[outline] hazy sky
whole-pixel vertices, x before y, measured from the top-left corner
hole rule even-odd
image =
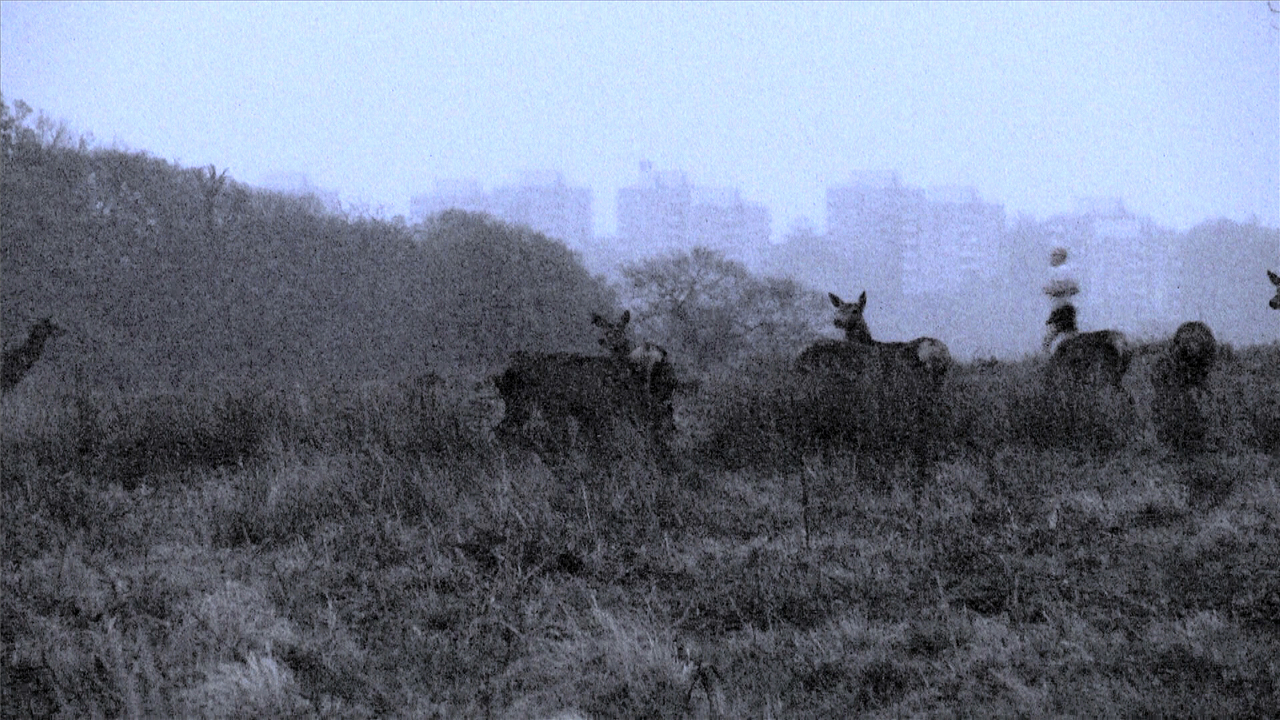
[[[745,198],[769,206],[778,236],[800,215],[825,228],[825,189],[861,169],[896,169],[910,185],[972,184],[986,200],[1039,217],[1070,209],[1076,196],[1122,196],[1131,210],[1180,230],[1213,216],[1280,226],[1280,19],[1265,3],[943,4],[371,4],[90,4],[3,2],[0,6],[0,90],[100,140],[192,166],[214,164],[250,184],[278,172],[305,172],[317,186],[338,189],[343,199],[406,214],[409,195],[431,190],[436,178],[476,178],[490,187],[514,180],[525,170],[554,169],[594,192],[597,234],[613,233],[616,189],[634,183],[642,158],[660,169],[683,169],[695,185],[739,186]]]

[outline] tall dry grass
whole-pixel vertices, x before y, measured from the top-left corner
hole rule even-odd
[[[802,389],[782,360],[713,378],[677,401],[678,436],[665,459],[619,430],[613,447],[546,453],[496,442],[490,431],[500,414],[482,385],[448,380],[334,390],[130,397],[13,395],[3,403],[3,715],[77,716],[547,717],[568,712],[594,718],[661,713],[696,717],[945,715],[960,708],[991,715],[1275,714],[1276,607],[1280,457],[1270,439],[1275,412],[1277,347],[1229,352],[1211,375],[1201,407],[1207,441],[1201,452],[1183,453],[1162,440],[1145,360],[1125,380],[1134,403],[1081,405],[1076,427],[1101,429],[1063,438],[1059,410],[1046,402],[1037,361],[959,365],[946,382],[924,473],[895,442],[903,431],[893,394],[850,395],[834,421],[821,415],[833,396]]]

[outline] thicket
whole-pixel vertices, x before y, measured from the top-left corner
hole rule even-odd
[[[138,153],[74,146],[20,123],[6,108],[3,175],[0,179],[0,212],[4,225],[0,322],[6,338],[18,337],[35,318],[51,316],[71,331],[68,340],[49,350],[62,356],[47,366],[62,369],[61,384],[91,389],[160,390],[239,387],[354,386],[366,381],[399,381],[432,372],[485,371],[514,350],[592,350],[596,335],[585,321],[592,312],[615,313],[615,294],[558,241],[478,215],[447,213],[424,226],[409,227],[378,219],[326,212],[315,199],[252,189],[211,168],[187,169]]]

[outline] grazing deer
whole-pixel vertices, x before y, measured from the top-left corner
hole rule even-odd
[[[926,336],[907,342],[882,342],[873,340],[863,315],[867,300],[865,290],[855,303],[846,302],[834,293],[827,294],[836,311],[835,326],[845,331],[845,339],[841,341],[828,339],[820,341],[806,348],[796,360],[796,369],[802,372],[835,371],[858,373],[870,369],[873,362],[883,369],[891,371],[905,370],[927,379],[935,389],[940,386],[951,366],[952,360],[947,346],[941,341]]]
[[[618,324],[596,315],[592,323],[606,331],[600,345],[609,351],[608,355],[594,356],[565,353],[514,353],[507,369],[493,380],[506,407],[504,418],[499,425],[500,434],[515,436],[538,410],[556,433],[570,420],[576,421],[580,429],[597,443],[608,435],[611,424],[621,419],[633,422],[661,445],[674,424],[672,400],[677,385],[674,372],[664,350],[655,346],[635,346],[624,332],[631,316],[626,312]]]
[[[1218,346],[1211,330],[1204,322],[1192,321],[1180,325],[1156,364],[1153,375],[1153,383],[1159,388],[1179,390],[1194,388],[1203,388],[1217,358]]]
[[[1280,310],[1280,275],[1278,275],[1274,272],[1268,269],[1267,274],[1269,279],[1276,288],[1276,295],[1270,300],[1269,305],[1272,309],[1276,309]]]
[[[1194,321],[1181,324],[1169,342],[1160,344],[1163,351],[1154,366],[1151,378],[1154,392],[1152,408],[1152,418],[1159,440],[1185,456],[1206,450],[1210,424],[1208,415],[1202,406],[1202,399],[1207,391],[1205,385],[1217,357],[1218,347],[1212,332],[1203,322]]]
[[[32,325],[28,333],[28,337],[22,345],[4,352],[2,374],[0,378],[0,393],[7,393],[15,387],[40,358],[48,340],[61,334],[65,331],[46,317]]]
[[[1105,330],[1082,333],[1077,330],[1075,305],[1068,303],[1055,307],[1046,323],[1049,329],[1044,342],[1045,350],[1053,350],[1048,364],[1051,382],[1067,381],[1079,387],[1087,386],[1099,380],[1123,391],[1121,382],[1131,362],[1132,350],[1125,334],[1115,330]]]

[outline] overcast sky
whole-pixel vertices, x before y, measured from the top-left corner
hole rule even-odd
[[[1122,196],[1130,209],[1179,230],[1216,216],[1280,226],[1280,16],[1263,3],[946,4],[426,4],[90,4],[3,2],[0,6],[0,87],[7,103],[20,99],[100,141],[193,166],[213,164],[252,184],[274,173],[300,172],[351,201],[406,214],[410,195],[430,190],[437,178],[475,178],[490,187],[512,181],[525,170],[560,169],[570,183],[593,188],[597,234],[613,234],[616,189],[635,183],[642,158],[660,169],[682,169],[696,185],[739,187],[746,199],[768,205],[779,237],[798,215],[825,227],[825,189],[861,169],[894,169],[911,186],[972,184],[986,200],[1039,217],[1070,209],[1078,196]]]

